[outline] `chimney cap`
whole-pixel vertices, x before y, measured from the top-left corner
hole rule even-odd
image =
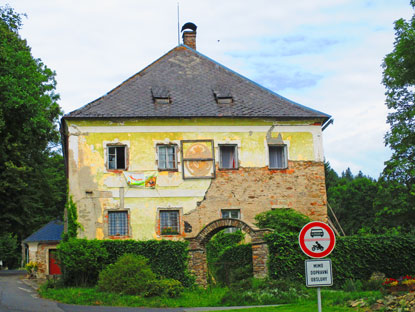
[[[185,23],[182,27],[181,32],[182,32],[187,29],[189,29],[193,31],[196,31],[197,27],[194,23],[190,22]]]

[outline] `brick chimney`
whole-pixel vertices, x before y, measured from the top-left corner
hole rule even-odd
[[[183,44],[188,46],[193,49],[196,50],[196,31],[185,31],[182,36],[183,40]]]
[[[190,22],[184,24],[181,31],[183,32],[182,36],[183,40],[183,44],[188,46],[193,49],[196,50],[196,32],[197,26],[194,24]]]

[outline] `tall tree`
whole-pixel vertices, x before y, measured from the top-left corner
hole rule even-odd
[[[27,42],[20,37],[18,32],[22,24],[20,15],[9,7],[0,7],[0,209],[0,234],[5,232],[14,233],[21,239],[29,234],[47,220],[55,217],[59,214],[57,207],[62,200],[61,195],[65,193],[65,181],[62,168],[62,157],[51,150],[52,146],[57,144],[59,139],[57,124],[61,111],[57,101],[55,73],[43,64],[41,60],[33,57]]]
[[[415,90],[415,13],[410,20],[399,19],[395,23],[395,36],[394,48],[391,53],[387,54],[382,65],[383,69],[383,83],[386,88],[386,104],[390,111],[388,115],[387,120],[390,126],[390,131],[386,134],[385,139],[386,144],[390,146],[393,152],[391,159],[386,162],[386,167],[384,171],[386,177],[399,181],[409,186],[415,183]],[[415,0],[409,1],[414,9],[415,7]]]
[[[386,88],[386,104],[390,111],[387,118],[391,130],[385,136],[385,143],[390,146],[393,152],[391,158],[387,162],[383,174],[383,185],[389,181],[393,192],[391,199],[395,197],[395,203],[386,204],[381,215],[388,216],[393,220],[405,220],[406,228],[415,228],[415,134],[415,13],[410,20],[399,19],[395,23],[395,39],[393,51],[386,56],[382,65],[383,69],[383,83]],[[411,0],[410,4],[415,10],[415,0]]]

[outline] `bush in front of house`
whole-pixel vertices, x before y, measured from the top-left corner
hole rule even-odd
[[[99,240],[93,240],[70,238],[68,240],[59,244],[57,248],[59,261],[61,266],[63,280],[65,285],[78,286],[88,286],[95,285],[100,271],[102,270],[108,258],[108,253]]]
[[[100,242],[107,252],[108,256],[107,264],[113,263],[122,255],[126,253],[130,253],[143,256],[148,259],[152,259],[149,264],[153,272],[161,279],[172,279],[180,281],[186,288],[194,284],[194,277],[188,272],[188,261],[189,257],[188,248],[188,242],[179,241],[159,240],[136,241],[134,240],[104,240]]]
[[[71,238],[66,242],[61,242],[58,247],[58,255],[61,265],[65,285],[70,286],[81,286],[96,285],[99,273],[105,266],[115,263],[119,257],[126,253],[143,256],[148,259],[152,259],[149,263],[151,269],[159,279],[172,279],[180,281],[182,285],[187,287],[193,285],[194,281],[194,277],[189,274],[187,266],[188,256],[188,242],[170,241],[164,240],[160,241],[152,240],[146,241],[124,240],[92,240]]]
[[[146,297],[151,296],[161,296],[176,297],[182,292],[183,287],[179,281],[171,279],[164,279],[158,280],[156,274],[152,272],[147,259],[143,256],[131,254],[124,254],[113,264],[108,265],[105,269],[100,272],[97,285],[99,290],[105,292],[109,292],[118,294],[137,295]]]
[[[332,261],[334,284],[335,288],[340,288],[349,279],[358,280],[369,280],[373,272],[381,272],[392,277],[398,277],[415,272],[415,262],[413,259],[415,252],[415,237],[411,236],[393,235],[389,236],[385,235],[372,235],[370,236],[361,236],[337,237],[334,251],[328,256]],[[270,251],[269,262],[269,271],[270,277],[274,279],[287,278],[305,282],[305,277],[304,260],[309,259],[301,250],[298,243],[298,234],[283,234],[274,232],[266,236],[266,240]]]

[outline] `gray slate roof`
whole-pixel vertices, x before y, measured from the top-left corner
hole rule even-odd
[[[64,226],[63,227],[63,222],[58,220],[53,220],[32,234],[23,241],[23,242],[27,243],[28,242],[57,242],[61,240],[61,236],[63,232]]]
[[[63,118],[160,118],[177,117],[181,118],[200,117],[238,117],[253,118],[264,117],[282,119],[320,118],[324,121],[330,119],[328,115],[293,102],[267,89],[219,64],[198,52],[184,45],[179,45],[105,95],[79,109],[67,114]],[[218,104],[214,95],[224,92],[231,94],[234,101],[230,104]],[[157,93],[170,96],[170,104],[155,104],[154,97]]]

